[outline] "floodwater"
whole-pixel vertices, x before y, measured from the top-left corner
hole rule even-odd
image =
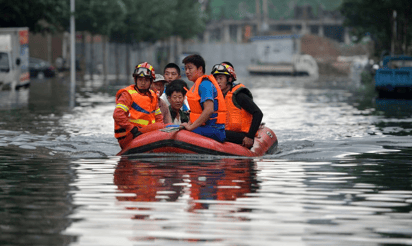
[[[412,245],[412,160],[412,101],[375,99],[373,91],[345,78],[326,78],[315,81],[309,78],[275,77],[250,77],[239,80],[250,87],[256,102],[264,113],[263,121],[276,132],[280,147],[275,154],[258,158],[244,158],[204,156],[167,156],[139,155],[128,158],[116,157],[119,148],[113,136],[114,93],[122,86],[113,84],[106,85],[100,80],[78,82],[75,107],[70,109],[69,78],[33,80],[30,89],[23,89],[14,93],[0,92],[0,245],[258,245]]]

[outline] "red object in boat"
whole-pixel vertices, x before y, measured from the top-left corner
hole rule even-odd
[[[229,155],[230,156],[245,156],[249,157],[260,156],[267,154],[272,154],[276,151],[278,143],[275,133],[270,129],[262,125],[259,129],[255,138],[253,147],[248,149],[240,145],[228,142],[221,143],[212,139],[186,130],[182,130],[173,132],[165,132],[158,130],[143,134],[134,140],[125,148],[116,155],[127,155],[141,153],[164,153],[187,154]]]

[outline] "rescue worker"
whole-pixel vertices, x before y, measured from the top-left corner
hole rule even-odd
[[[114,111],[113,116],[115,123],[115,136],[118,141],[121,148],[123,149],[130,142],[141,134],[155,130],[160,129],[164,127],[163,121],[163,117],[160,110],[158,102],[158,98],[154,91],[149,88],[155,77],[155,70],[147,61],[136,66],[132,75],[134,79],[134,84],[119,90],[116,95],[116,107]]]
[[[232,64],[228,62],[222,62],[222,63],[214,65],[211,72],[219,85],[225,98],[225,101],[228,112],[226,122],[226,141],[232,142],[243,146],[250,149],[253,146],[254,138],[263,118],[263,114],[259,107],[253,102],[253,97],[250,91],[242,84],[238,83],[234,83],[236,80],[236,74]]]
[[[172,121],[174,125],[180,125],[181,123],[188,122],[189,120],[189,112],[187,111],[182,110],[182,106],[185,99],[188,87],[186,82],[182,80],[178,79],[173,81],[167,86],[166,91],[167,98],[170,104],[169,109],[171,115]]]
[[[164,77],[160,74],[155,74],[156,78],[155,79],[151,85],[151,89],[155,92],[158,97],[160,110],[161,110],[163,118],[163,123],[166,124],[170,124],[172,121],[171,116],[168,105],[164,99],[162,99],[162,95],[164,94],[165,88],[165,83],[167,83],[167,82]]]
[[[182,123],[181,126],[188,130],[196,133],[216,140],[222,142],[225,140],[225,123],[227,110],[222,92],[219,88],[219,86],[215,79],[212,75],[205,75],[205,61],[200,55],[194,54],[195,55],[190,55],[183,59],[183,63],[185,64],[185,72],[188,80],[194,82],[194,84],[186,94],[190,109],[190,121],[187,123]]]

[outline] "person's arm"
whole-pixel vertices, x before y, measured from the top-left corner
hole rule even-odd
[[[262,120],[263,116],[263,114],[259,107],[253,102],[252,98],[247,95],[246,93],[241,92],[237,94],[236,99],[240,106],[246,111],[252,115],[252,120],[251,125],[249,131],[246,135],[246,137],[253,140],[258,130]]]
[[[130,110],[133,101],[131,97],[127,92],[123,92],[116,100],[116,107],[113,114],[113,118],[118,125],[123,128],[128,132],[132,130],[134,126],[134,125],[129,122],[129,116],[128,118],[129,112],[129,108]]]
[[[213,100],[208,100],[203,103],[203,110],[201,114],[192,124],[182,123],[182,124],[187,130],[191,131],[194,129],[195,129],[200,126],[208,120],[213,113],[214,111],[214,105]]]
[[[171,115],[169,109],[168,105],[167,105],[163,99],[159,98],[159,106],[162,113],[163,119],[163,123],[166,124],[172,123]]]
[[[215,95],[213,94],[217,94],[217,91],[211,81],[205,80],[204,79],[199,86],[200,103],[203,104],[203,110],[201,114],[195,121],[190,124],[184,123],[182,124],[186,129],[190,131],[200,126],[208,120],[209,120],[211,116],[214,112],[214,99]]]
[[[171,105],[170,104],[170,102],[169,102],[165,93],[163,93],[160,98],[161,99],[164,101],[167,106]]]
[[[157,106],[155,112],[155,122],[158,123],[165,123],[162,121],[164,121],[162,112],[159,106],[160,103],[158,101]]]

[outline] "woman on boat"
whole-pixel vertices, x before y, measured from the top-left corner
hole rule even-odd
[[[116,107],[114,111],[113,116],[115,123],[115,136],[118,141],[120,146],[122,149],[128,145],[133,139],[144,133],[159,129],[164,127],[162,114],[160,110],[156,93],[150,89],[151,84],[155,78],[155,70],[147,61],[136,66],[134,72],[133,71],[134,84],[119,90],[116,95]]]
[[[186,94],[187,88],[187,84],[185,81],[181,80],[174,80],[167,86],[166,91],[166,95],[168,100],[170,104],[169,106],[169,110],[171,114],[172,124],[179,125],[182,123],[190,121],[189,120],[189,111],[183,110],[182,108]]]
[[[263,114],[259,107],[253,102],[253,97],[250,91],[242,84],[233,82],[236,81],[236,74],[232,64],[228,62],[223,62],[213,66],[211,74],[215,77],[224,96],[227,109],[228,110],[226,122],[226,141],[232,142],[243,146],[250,149],[253,146],[254,138],[263,118]]]

